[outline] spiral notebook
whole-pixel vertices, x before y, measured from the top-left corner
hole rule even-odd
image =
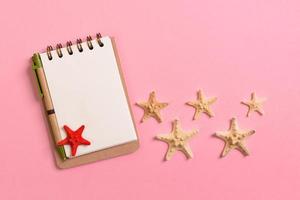
[[[36,76],[41,97],[42,97],[47,117],[51,130],[56,161],[59,168],[67,168],[79,165],[134,152],[138,147],[138,140],[135,127],[132,116],[125,85],[122,75],[114,41],[111,37],[102,37],[98,34],[94,40],[89,35],[84,43],[80,38],[74,45],[69,41],[64,48],[60,43],[54,49],[49,45],[46,52],[34,54],[33,59],[33,69]]]

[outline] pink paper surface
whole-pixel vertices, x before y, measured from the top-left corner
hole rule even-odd
[[[1,110],[0,120],[1,128],[0,185],[1,199],[42,199],[46,200],[89,199],[229,199],[233,200],[240,199],[248,200],[259,199],[300,199],[300,121],[299,117],[300,105],[299,73],[300,63],[300,3],[296,0],[260,0],[244,1],[238,0],[214,1],[136,1],[132,0],[124,1],[109,0],[85,1],[22,1],[10,0],[1,3],[0,72]],[[43,51],[47,45],[81,38],[98,32],[115,37],[119,52],[137,127],[141,146],[139,150],[134,154],[66,170],[58,170],[55,166],[49,142],[45,120],[33,76],[30,69],[30,56],[37,51]],[[153,139],[156,134],[171,132],[171,120],[179,118],[184,130],[199,129],[199,134],[190,143],[195,159],[188,160],[179,152],[168,162],[162,161],[167,148],[167,144]],[[255,129],[256,133],[247,140],[250,156],[244,157],[237,151],[233,151],[223,159],[218,158],[224,145],[221,140],[211,137],[215,131],[228,129],[229,118],[237,116],[241,128]],[[171,103],[162,113],[163,123],[159,124],[151,119],[140,125],[142,110],[134,105],[135,102],[146,100],[151,90],[156,90],[158,99]],[[217,116],[210,119],[204,115],[198,120],[192,122],[193,108],[185,105],[185,102],[196,99],[196,91],[201,88],[207,96],[218,96],[218,101],[211,107]],[[249,118],[244,117],[248,109],[239,102],[248,98],[253,90],[259,96],[267,98],[264,108],[266,113],[264,117],[254,114]]]

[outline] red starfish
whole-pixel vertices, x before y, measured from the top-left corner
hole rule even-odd
[[[81,137],[83,131],[85,127],[84,125],[83,125],[75,131],[71,130],[67,125],[63,125],[65,126],[63,127],[67,134],[67,137],[63,140],[59,141],[57,144],[60,146],[68,144],[72,147],[71,148],[72,156],[75,156],[76,154],[77,149],[79,145],[90,145],[90,142]]]

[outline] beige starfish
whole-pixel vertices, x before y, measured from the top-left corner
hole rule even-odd
[[[147,102],[136,103],[136,105],[140,107],[144,110],[144,114],[141,120],[141,122],[143,122],[150,117],[152,117],[156,119],[159,123],[163,121],[162,120],[160,114],[160,110],[164,108],[169,104],[167,103],[161,103],[156,100],[156,95],[154,91],[153,90],[150,94]]]
[[[255,133],[255,131],[253,130],[243,130],[239,129],[236,118],[232,118],[230,122],[230,127],[228,131],[220,131],[216,132],[215,136],[225,141],[225,146],[221,155],[221,157],[222,157],[226,156],[231,149],[237,149],[243,153],[245,155],[249,155],[249,153],[247,149],[244,144],[244,139],[249,136]]]
[[[248,106],[248,110],[246,116],[249,117],[250,112],[256,112],[260,114],[261,115],[265,114],[264,113],[263,108],[262,110],[262,105],[264,101],[265,103],[265,99],[263,99],[257,98],[255,93],[254,92],[251,94],[251,98],[250,101],[244,102],[240,102],[243,104],[247,106]]]
[[[172,126],[172,131],[170,134],[162,135],[157,135],[156,138],[157,139],[165,142],[168,143],[168,150],[165,157],[165,160],[170,160],[176,151],[176,150],[181,151],[185,154],[187,158],[192,158],[193,156],[193,154],[190,147],[187,142],[188,140],[194,136],[197,132],[196,130],[188,132],[183,132],[183,131],[180,126],[179,122],[177,119],[173,121]]]
[[[212,111],[209,106],[214,103],[217,99],[216,97],[206,99],[204,95],[200,89],[197,93],[197,101],[191,102],[187,102],[186,104],[191,106],[195,108],[195,112],[194,115],[193,120],[198,119],[200,113],[206,113],[209,117],[213,117],[214,115]]]

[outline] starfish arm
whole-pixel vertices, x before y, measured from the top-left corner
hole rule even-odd
[[[237,145],[237,149],[243,154],[246,156],[250,155],[249,154],[249,152],[245,145],[241,142],[240,141]]]
[[[57,145],[61,146],[69,143],[69,142],[68,138],[65,138],[65,139],[58,142]]]
[[[246,105],[248,108],[248,112],[247,110],[246,116],[249,117],[251,111],[251,107],[249,102],[243,102],[242,100],[241,104]]]
[[[247,102],[241,101],[241,104],[248,106],[249,106],[249,103]]]
[[[193,158],[193,153],[189,145],[187,144],[185,144],[183,148],[181,150],[185,155],[188,159]]]
[[[195,120],[199,118],[201,112],[200,111],[197,106],[197,102],[187,102],[186,105],[192,106],[195,110],[193,117],[193,120]]]
[[[80,138],[80,143],[86,145],[90,145],[91,143],[87,140],[83,138]]]
[[[199,109],[195,107],[195,112],[194,113],[193,120],[194,120],[198,119],[201,113]]]
[[[256,98],[256,95],[253,91],[253,93],[251,93],[251,100],[255,100],[254,101],[258,98]]]
[[[246,114],[247,117],[249,117],[252,110],[250,106],[249,106],[248,110]]]
[[[168,150],[165,156],[165,160],[167,160],[167,161],[171,159],[175,153],[176,152],[176,148],[172,146],[169,144]]]
[[[208,108],[204,110],[206,111],[205,112],[209,117],[213,117],[214,115],[214,113],[210,110],[212,109]]]
[[[153,115],[153,116],[157,121],[157,122],[161,123],[162,121],[161,116],[159,112],[155,112]]]
[[[142,123],[150,117],[151,116],[147,113],[144,113],[144,114],[141,120],[139,121]]]
[[[183,139],[185,140],[189,140],[190,139],[197,134],[198,131],[196,130],[188,132],[187,132],[183,134]]]
[[[157,107],[158,109],[162,109],[168,106],[168,103],[164,102],[165,103],[157,103]]]
[[[197,100],[200,100],[198,101],[203,102],[204,98],[203,92],[200,90],[197,92]]]
[[[156,101],[156,95],[154,91],[152,91],[149,96],[148,101],[148,102],[153,103],[157,102]]]
[[[81,136],[83,131],[85,127],[83,124],[82,126],[75,131],[76,134]]]
[[[217,132],[213,135],[225,141],[227,140],[227,135],[226,137],[227,132],[223,132],[219,131]]]
[[[168,143],[172,141],[172,139],[171,135],[157,135],[155,138],[157,139]]]
[[[196,102],[188,101],[190,102],[186,102],[186,105],[193,106],[191,107],[196,107]]]
[[[230,122],[230,130],[239,130],[239,129],[236,118],[232,118]]]
[[[145,110],[147,106],[147,102],[143,102],[139,103],[136,103],[137,106]]]
[[[217,100],[217,98],[216,97],[212,97],[214,98],[210,98],[207,102],[209,106],[210,105],[216,102]]]
[[[175,119],[172,123],[172,130],[173,134],[175,132],[180,132],[181,131],[180,124],[178,119]]]
[[[77,151],[78,145],[79,144],[75,144],[71,145],[71,152],[72,156],[75,156]]]
[[[256,112],[260,114],[260,115],[264,115],[264,112],[261,107],[258,107],[256,110]]]
[[[229,152],[229,151],[233,149],[234,147],[230,145],[226,142],[223,150],[220,156],[221,157],[225,157]]]
[[[68,137],[71,137],[73,135],[73,131],[66,125],[63,126],[63,127]]]
[[[255,133],[255,130],[248,130],[246,131],[240,131],[240,135],[244,138],[252,135]]]

